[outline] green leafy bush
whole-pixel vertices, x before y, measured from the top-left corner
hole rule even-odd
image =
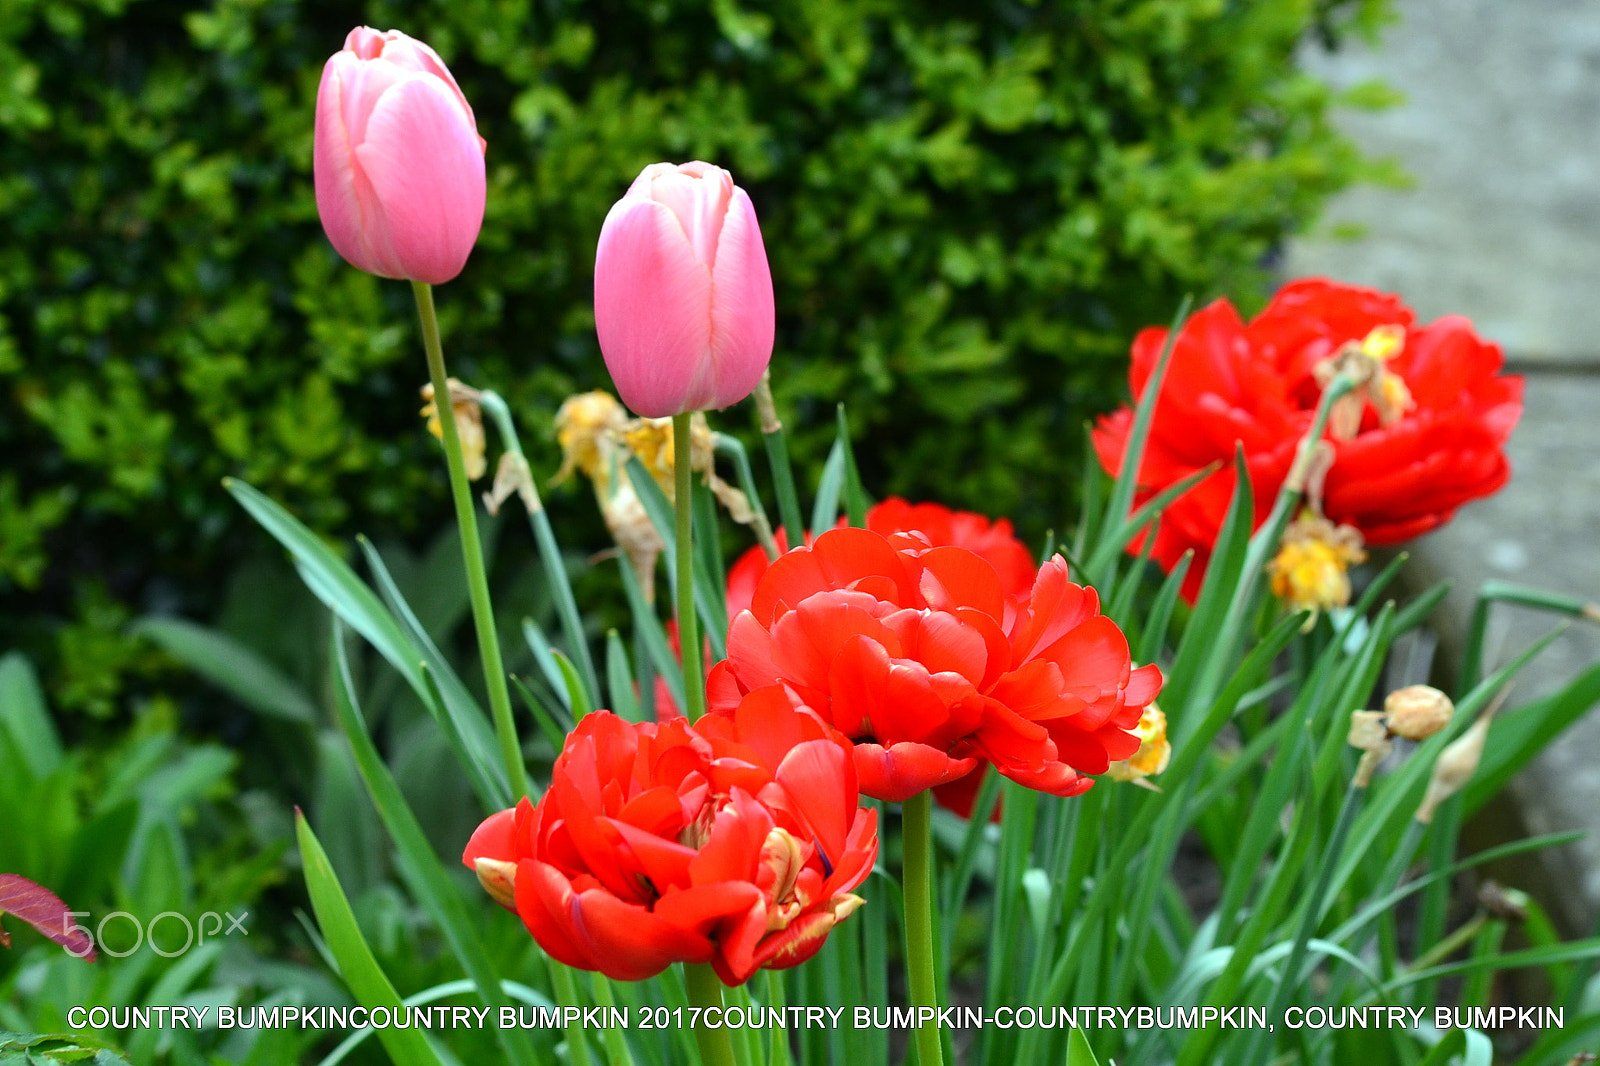
[[[457,374],[503,391],[530,425],[544,425],[565,393],[605,385],[589,308],[593,249],[603,214],[645,163],[699,157],[727,165],[754,196],[774,268],[780,321],[775,371],[794,417],[848,395],[856,432],[877,441],[867,479],[884,489],[1013,515],[1031,532],[1066,517],[1080,421],[1118,398],[1126,342],[1137,327],[1166,317],[1181,291],[1250,298],[1270,252],[1335,190],[1371,170],[1326,124],[1332,91],[1295,69],[1301,43],[1376,25],[1384,0],[1083,0],[1054,4],[709,0],[456,0],[417,4],[218,0],[201,7],[155,0],[18,0],[0,10],[0,211],[8,237],[0,253],[0,598],[17,640],[48,657],[58,700],[102,712],[134,654],[97,639],[117,629],[106,602],[207,612],[219,572],[252,535],[216,486],[224,473],[243,475],[324,531],[419,527],[443,517],[442,481],[416,417],[421,371],[408,292],[344,266],[319,232],[311,186],[311,116],[321,65],[355,23],[401,27],[435,45],[461,79],[489,145],[489,216],[468,270],[440,294],[446,340]],[[801,461],[818,461],[825,438],[802,432],[794,443]]]

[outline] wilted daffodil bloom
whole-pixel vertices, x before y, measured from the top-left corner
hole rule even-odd
[[[485,474],[487,469],[486,451],[487,445],[480,404],[481,392],[466,385],[453,377],[448,382],[452,411],[462,449],[465,471],[469,480],[477,480]],[[443,432],[434,395],[433,385],[429,383],[421,387],[421,395],[425,403],[420,413],[427,421],[427,430],[437,439],[443,440]]]
[[[1314,612],[1347,605],[1351,597],[1350,567],[1366,560],[1359,532],[1347,525],[1337,526],[1308,509],[1285,529],[1278,554],[1266,566],[1272,591],[1294,611],[1309,609]]]

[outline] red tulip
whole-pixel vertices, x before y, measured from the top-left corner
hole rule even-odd
[[[596,252],[594,291],[596,327],[601,350],[623,402],[638,415],[652,418],[725,407],[749,396],[769,364],[774,341],[774,301],[770,270],[750,198],[723,169],[699,161],[676,166],[662,162],[648,166],[606,216]]]
[[[863,794],[899,802],[928,788],[959,779],[983,761],[1022,784],[1059,795],[1080,794],[1115,759],[1126,758],[1139,748],[1132,730],[1161,685],[1154,665],[1132,671],[1126,639],[1114,623],[1099,614],[1096,592],[1071,583],[1059,556],[1042,568],[1026,599],[1009,599],[993,565],[967,548],[931,545],[915,532],[886,537],[869,530],[843,528],[822,533],[811,546],[786,552],[760,579],[749,607],[730,626],[727,659],[712,670],[707,699],[717,714],[737,706],[744,693],[777,684],[855,741],[855,761]]]
[[[674,962],[709,962],[728,985],[743,983],[756,969],[794,966],[817,952],[829,930],[863,902],[849,892],[867,878],[877,855],[876,812],[860,807],[848,744],[808,710],[795,708],[781,690],[756,691],[715,721],[633,724],[601,711],[581,720],[554,766],[551,786],[536,806],[527,800],[486,820],[474,834],[462,858],[496,899],[517,912],[538,943],[557,961],[622,980],[645,980]]]
[[[484,142],[478,135],[472,110],[450,72],[434,50],[396,30],[382,32],[361,26],[348,34],[343,50],[327,60],[317,97],[313,163],[316,200],[323,227],[334,246],[350,264],[375,275],[439,284],[459,275],[479,235],[486,201]]]
[[[1522,379],[1499,374],[1503,357],[1499,345],[1479,339],[1465,318],[1449,317],[1419,327],[1397,296],[1320,279],[1289,283],[1247,326],[1226,299],[1211,304],[1187,321],[1175,345],[1138,476],[1138,503],[1217,460],[1224,466],[1164,509],[1152,556],[1169,570],[1187,549],[1197,553],[1184,587],[1187,597],[1195,595],[1236,483],[1233,461],[1236,444],[1244,449],[1259,526],[1287,477],[1298,441],[1310,428],[1321,393],[1315,368],[1347,347],[1364,345],[1378,353],[1385,371],[1378,388],[1353,401],[1344,425],[1329,432],[1334,458],[1323,489],[1322,506],[1328,521],[1355,527],[1369,544],[1390,544],[1410,539],[1444,524],[1462,504],[1500,489],[1510,474],[1503,447],[1521,413]],[[1101,418],[1092,436],[1101,464],[1112,473],[1120,466],[1134,415],[1130,407]],[[1141,397],[1166,338],[1165,329],[1146,329],[1134,340],[1130,381],[1134,397]]]

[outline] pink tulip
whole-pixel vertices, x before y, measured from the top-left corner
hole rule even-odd
[[[774,306],[771,276],[757,220],[750,199],[725,170],[701,161],[677,165],[662,163],[647,166],[607,216],[600,235],[595,264],[595,313],[599,343],[621,399],[639,416],[654,417],[725,407],[751,394],[769,363],[774,339]]]
[[[396,30],[381,32],[360,26],[347,36],[343,50],[331,57],[325,66],[317,100],[313,164],[316,199],[324,229],[335,248],[350,264],[376,275],[439,284],[460,274],[482,225],[486,195],[484,143],[477,133],[473,112],[448,69],[432,49]]]

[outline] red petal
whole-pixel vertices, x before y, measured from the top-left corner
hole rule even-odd
[[[933,786],[955,780],[969,772],[978,764],[974,758],[953,758],[943,751],[919,743],[903,742],[886,746],[873,743],[857,743],[853,752],[861,794],[888,802],[901,802]]]
[[[756,619],[764,624],[772,623],[779,601],[793,605],[820,591],[847,589],[863,579],[876,575],[888,578],[897,592],[896,602],[906,606],[922,606],[914,584],[898,554],[881,535],[863,529],[845,528],[823,532],[809,549],[798,549],[788,552],[773,563],[759,583],[752,598],[751,609]]]
[[[476,860],[481,857],[507,862],[514,862],[519,857],[514,843],[515,837],[514,828],[518,808],[514,807],[495,813],[485,820],[472,835],[463,853],[463,862],[468,868],[476,869]],[[518,807],[529,802],[525,796],[519,803]]]
[[[798,745],[785,756],[775,776],[789,798],[789,810],[801,820],[808,834],[824,852],[830,865],[836,864],[844,853],[846,837],[857,808],[858,796],[855,770],[848,752],[830,740],[813,740]]]
[[[1005,597],[996,571],[985,559],[966,549],[955,547],[936,547],[919,556],[924,569],[918,586],[929,607],[939,610],[953,611],[961,607],[974,608],[997,619],[1003,614]]]

